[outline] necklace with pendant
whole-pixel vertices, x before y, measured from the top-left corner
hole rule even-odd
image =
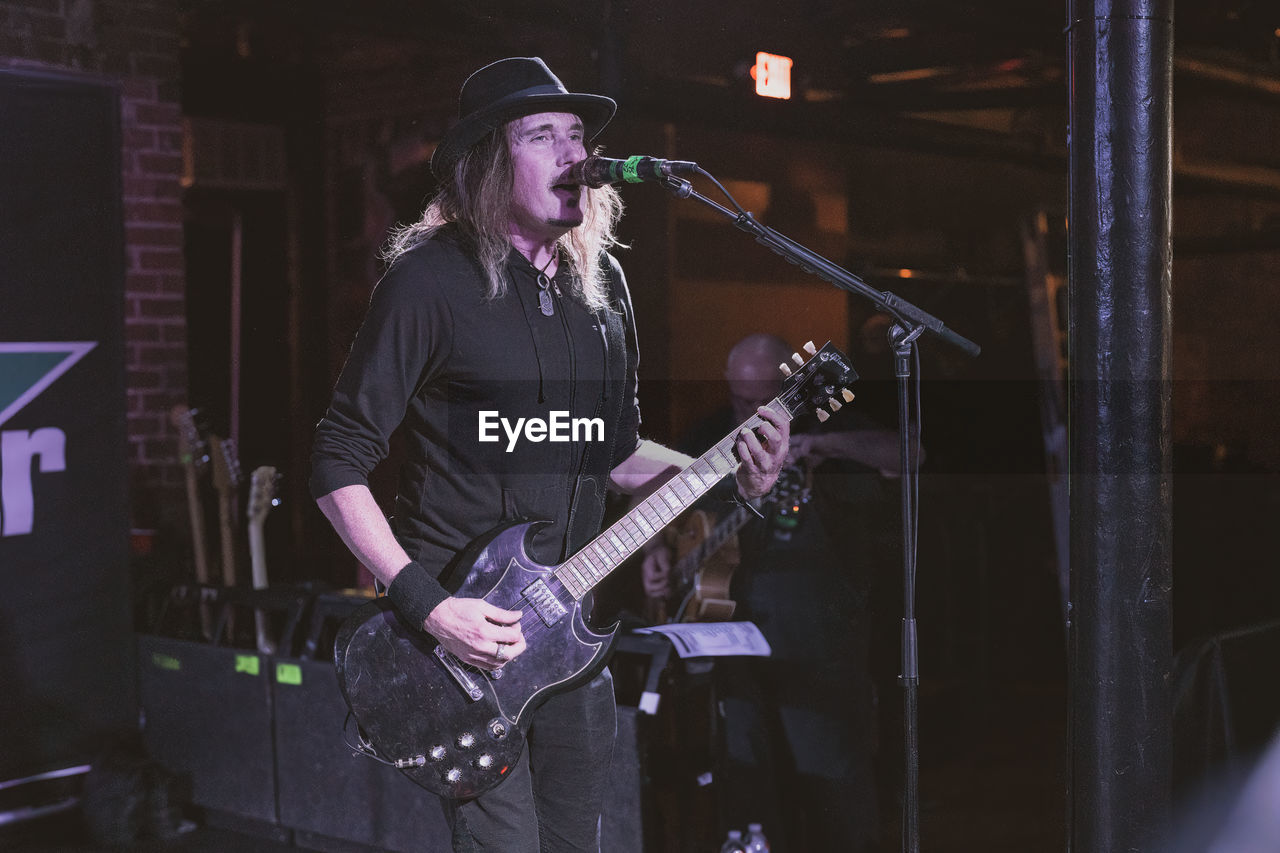
[[[539,290],[539,304],[541,312],[544,316],[550,317],[554,315],[554,304],[550,292],[553,288],[557,297],[561,295],[559,287],[548,278],[546,271],[558,256],[558,252],[553,252],[551,257],[538,272],[537,283]]]

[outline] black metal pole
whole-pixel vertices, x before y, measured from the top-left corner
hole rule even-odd
[[[1070,172],[1069,250],[1071,597],[1069,613],[1070,673],[1069,849],[1083,853],[1155,850],[1168,828],[1171,777],[1171,705],[1168,679],[1171,663],[1171,489],[1170,410],[1171,322],[1172,0],[1069,0]]]
[[[889,341],[893,350],[899,403],[899,444],[903,556],[904,612],[901,631],[901,651],[902,669],[899,680],[904,692],[903,735],[903,770],[902,853],[920,853],[919,762],[919,682],[917,626],[915,616],[916,545],[917,519],[918,454],[911,452],[919,432],[911,417],[911,370],[916,340],[923,331],[923,326],[910,330],[895,322],[889,331]]]

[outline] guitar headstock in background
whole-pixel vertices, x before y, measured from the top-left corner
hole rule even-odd
[[[200,411],[180,403],[170,409],[170,421],[177,431],[179,450],[179,458],[183,465],[201,474],[210,461],[208,446],[196,421]]]
[[[243,477],[236,442],[230,438],[221,438],[215,435],[209,438],[211,449],[211,462],[213,485],[220,495],[234,494],[242,485]]]
[[[250,524],[262,525],[271,509],[279,505],[278,488],[281,477],[276,468],[271,466],[260,466],[251,473],[247,515]]]

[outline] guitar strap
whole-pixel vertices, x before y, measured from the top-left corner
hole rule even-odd
[[[627,371],[627,351],[625,343],[625,323],[631,308],[626,290],[612,265],[605,264],[605,270],[610,292],[611,307],[597,312],[604,345],[606,391],[597,405],[597,415],[607,410],[605,423],[612,425],[607,442],[587,442],[581,463],[568,518],[565,557],[574,554],[595,537],[603,520],[610,461],[614,452],[624,399]]]

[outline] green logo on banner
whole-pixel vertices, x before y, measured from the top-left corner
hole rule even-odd
[[[35,398],[96,346],[96,342],[0,342],[0,424],[2,424]]]
[[[278,683],[298,686],[302,684],[302,672],[301,667],[296,664],[284,663],[278,663],[276,667],[276,679]]]
[[[234,672],[257,676],[260,674],[260,660],[258,656],[254,655],[236,655]]]

